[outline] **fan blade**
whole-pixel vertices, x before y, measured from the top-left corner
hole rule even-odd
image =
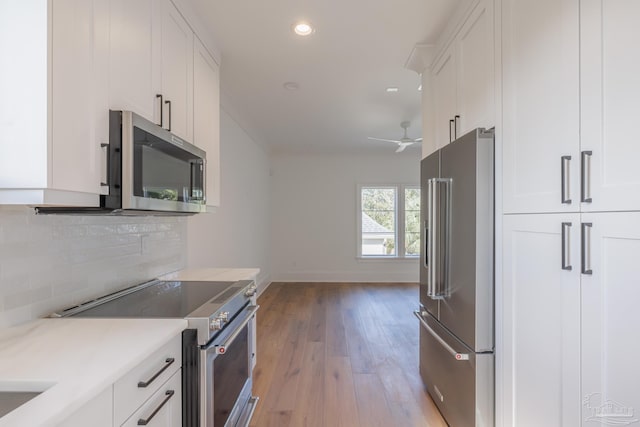
[[[415,137],[414,142],[422,142],[423,140],[423,138],[421,137],[420,138],[416,138]]]
[[[399,153],[403,151],[410,145],[412,145],[412,143],[400,143],[398,149],[394,152]]]
[[[368,139],[373,140],[388,142],[397,143],[395,144],[399,144],[402,142],[397,140],[384,139],[372,137],[368,137]]]

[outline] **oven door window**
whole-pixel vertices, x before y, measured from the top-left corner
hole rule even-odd
[[[204,163],[203,159],[153,135],[138,127],[134,127],[134,149],[133,159],[134,163],[133,190],[134,196],[139,197],[177,202],[202,202],[204,195]]]
[[[231,346],[227,347],[225,354],[219,355],[213,360],[214,398],[214,412],[213,416],[214,420],[213,426],[224,426],[232,411],[236,402],[249,378],[249,357],[248,326],[245,326],[235,340]]]

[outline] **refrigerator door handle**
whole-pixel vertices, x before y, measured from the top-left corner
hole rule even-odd
[[[430,327],[424,319],[422,314],[418,311],[413,311],[414,314],[418,319],[424,328],[453,356],[455,360],[460,361],[464,361],[469,360],[469,353],[461,353],[457,352],[443,339]]]
[[[429,267],[429,259],[428,261],[429,253],[428,254],[429,229],[427,223],[427,221],[425,221],[424,228],[424,267],[427,268]]]
[[[428,205],[429,235],[428,250],[430,259],[429,264],[427,296],[433,299],[444,299],[448,294],[448,255],[450,235],[450,206],[451,196],[450,191],[451,183],[451,179],[445,178],[431,178],[428,182]]]

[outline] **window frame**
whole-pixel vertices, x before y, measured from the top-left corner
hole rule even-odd
[[[356,229],[356,258],[360,260],[392,260],[396,261],[401,260],[408,260],[410,261],[419,260],[420,255],[407,255],[405,246],[406,222],[406,211],[405,194],[407,189],[416,189],[420,190],[420,185],[413,183],[405,183],[395,184],[386,183],[382,184],[357,184]],[[362,252],[362,190],[367,188],[380,189],[395,189],[395,224],[394,231],[396,246],[395,255],[363,255]]]

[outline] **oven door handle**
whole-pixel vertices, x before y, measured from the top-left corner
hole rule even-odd
[[[221,355],[225,354],[228,346],[230,346],[240,333],[245,326],[249,323],[260,307],[259,305],[247,307],[248,313],[243,321],[238,325],[233,333],[221,344],[215,344],[215,352],[217,355]]]

